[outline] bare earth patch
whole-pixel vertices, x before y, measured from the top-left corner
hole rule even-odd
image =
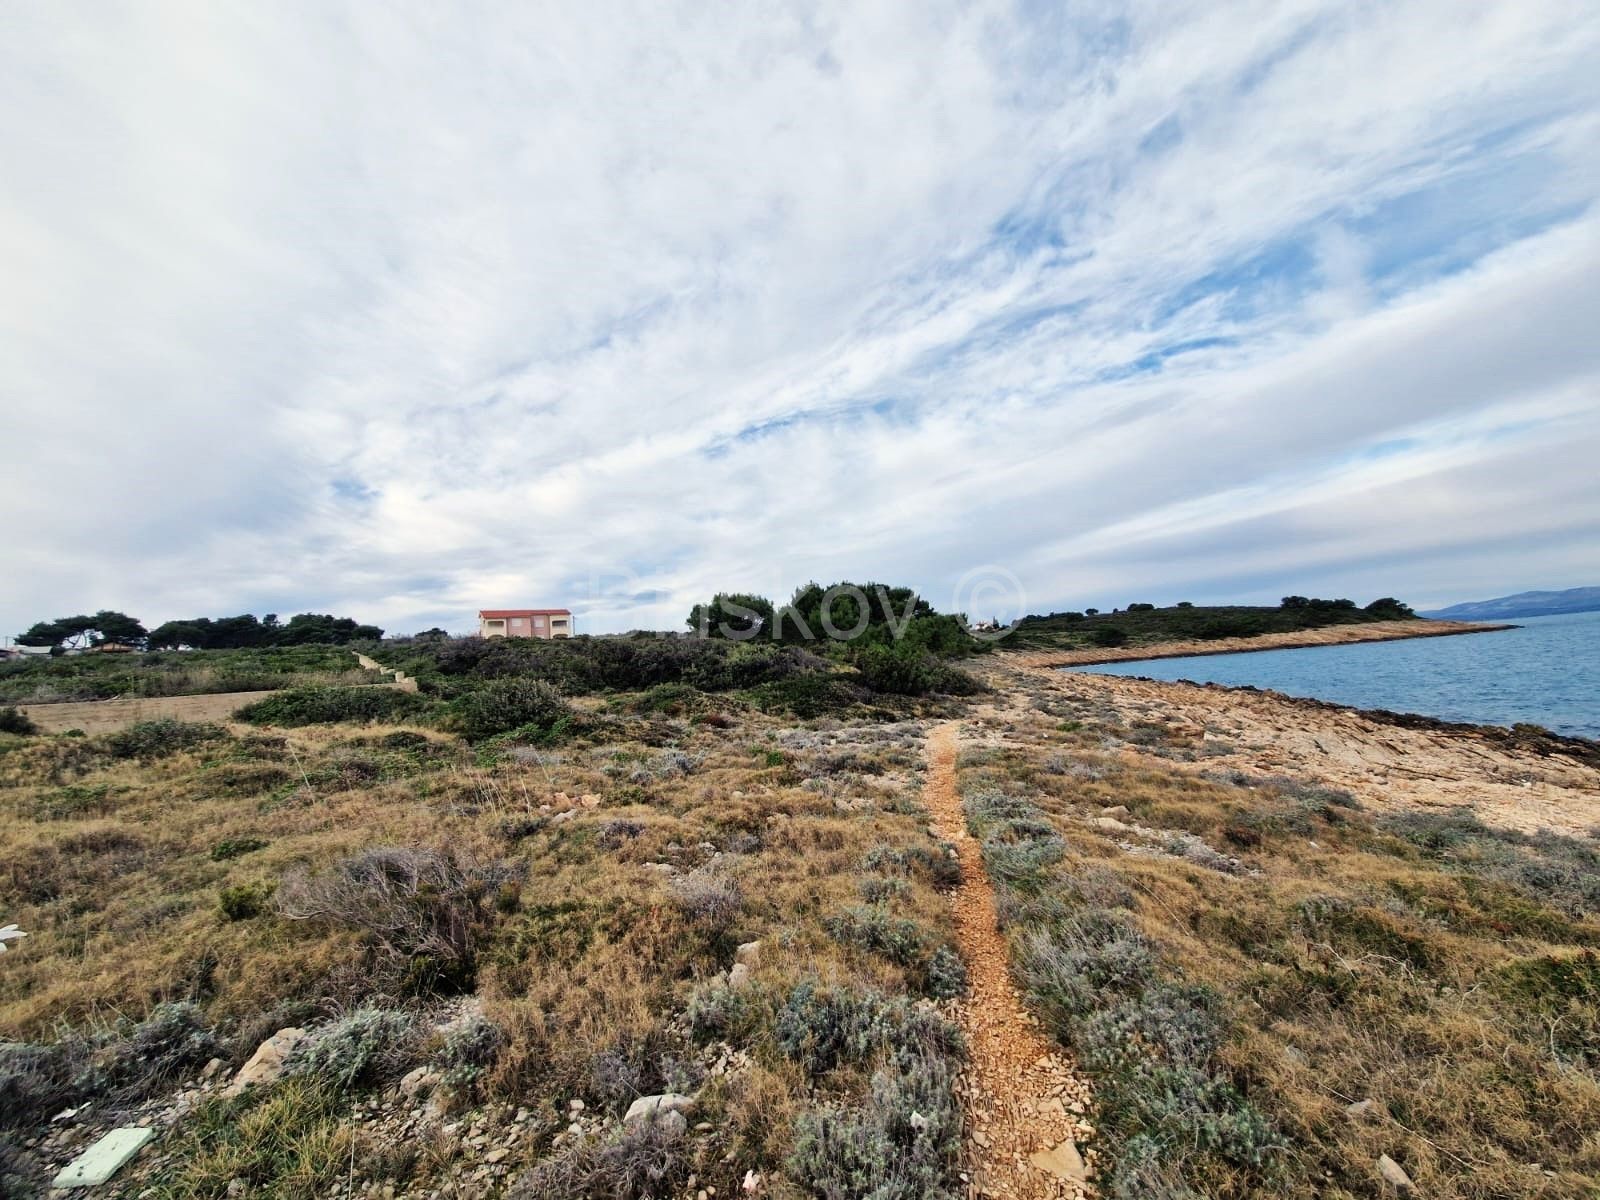
[[[932,730],[928,745],[928,774],[924,797],[935,835],[956,845],[964,879],[951,900],[958,942],[968,970],[969,993],[959,1006],[960,1021],[969,1043],[970,1063],[960,1087],[970,1130],[966,1153],[966,1172],[970,1197],[1013,1197],[1019,1200],[1084,1196],[1089,1193],[1076,1143],[1094,1132],[1081,1115],[1089,1103],[1089,1085],[1074,1073],[1064,1052],[1035,1025],[1012,982],[1006,941],[998,929],[993,889],[984,870],[979,845],[966,828],[955,780],[959,724],[950,722]]]

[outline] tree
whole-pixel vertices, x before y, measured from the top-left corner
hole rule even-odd
[[[1411,607],[1393,597],[1383,597],[1372,602],[1364,608],[1367,613],[1386,619],[1409,619],[1415,617],[1415,612]]]
[[[93,615],[78,615],[35,624],[15,639],[18,643],[31,646],[45,646],[66,650],[80,649],[109,642],[143,645],[147,635],[144,627],[137,619],[115,610],[101,610]]]
[[[751,640],[771,627],[774,609],[770,599],[754,594],[730,593],[718,593],[709,604],[696,604],[686,620],[689,627],[701,636],[739,640]]]

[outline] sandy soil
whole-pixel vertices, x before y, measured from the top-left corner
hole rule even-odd
[[[1021,1200],[1051,1200],[1088,1194],[1076,1142],[1093,1132],[1081,1116],[1089,1101],[1088,1084],[1074,1074],[1063,1050],[1048,1039],[1027,1014],[1010,977],[1007,946],[997,927],[995,900],[977,842],[967,831],[955,780],[959,726],[955,722],[934,728],[928,743],[928,774],[924,797],[936,835],[956,845],[964,879],[952,898],[958,940],[969,975],[969,993],[957,1008],[969,1048],[969,1066],[958,1087],[967,1113],[969,1134],[964,1165],[969,1197],[1006,1197]]]
[[[1485,823],[1529,833],[1544,829],[1582,837],[1600,825],[1600,745],[1590,741],[1357,710],[1268,692],[1034,669],[1027,673],[1049,680],[1050,688],[1111,707],[1125,720],[1156,721],[1200,740],[1202,755],[1192,763],[1172,762],[1181,769],[1212,772],[1234,768],[1248,773],[1275,774],[1328,783],[1349,791],[1368,808],[1379,811],[1467,806]]]
[[[168,718],[190,721],[224,721],[243,706],[275,693],[271,690],[198,695],[23,705],[22,710],[45,732],[61,732],[75,728],[91,734],[115,730],[140,721]]]
[[[1440,620],[1405,620],[1329,627],[1295,632],[1264,634],[1256,637],[1182,641],[1132,647],[1052,651],[1006,652],[1005,658],[1022,666],[1041,667],[1075,666],[1178,657],[1202,656],[1303,647],[1323,646],[1500,631],[1515,626]]]

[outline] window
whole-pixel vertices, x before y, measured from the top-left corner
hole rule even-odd
[[[533,623],[536,628],[544,628],[544,617],[533,617]]]

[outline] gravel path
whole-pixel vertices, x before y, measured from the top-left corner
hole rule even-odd
[[[1076,1199],[1091,1194],[1076,1143],[1094,1132],[1084,1116],[1091,1096],[1086,1082],[1074,1074],[1066,1053],[1045,1035],[1026,1011],[1011,978],[1006,941],[997,927],[994,891],[985,872],[978,843],[967,830],[956,783],[959,724],[936,726],[928,741],[928,772],[924,798],[936,835],[956,845],[964,880],[952,897],[958,940],[969,973],[969,993],[958,1009],[970,1052],[969,1066],[958,1086],[967,1113],[969,1134],[963,1166],[969,1197],[1003,1197],[1018,1200]]]

